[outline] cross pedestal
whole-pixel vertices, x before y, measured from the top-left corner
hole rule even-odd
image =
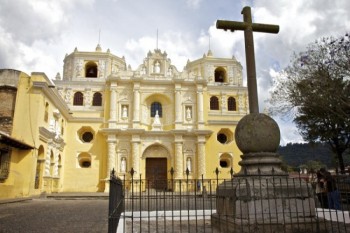
[[[234,176],[232,180],[226,181],[219,185],[217,189],[217,212],[212,215],[212,227],[221,232],[233,232],[237,233],[252,232],[282,232],[286,233],[303,232],[321,232],[316,220],[315,205],[312,188],[303,180],[289,178],[288,174],[282,171],[280,158],[277,152],[280,141],[280,132],[277,123],[269,116],[259,113],[256,81],[255,60],[254,54],[253,31],[272,33],[278,33],[279,29],[277,25],[258,24],[252,23],[250,7],[244,7],[242,13],[245,22],[217,21],[217,28],[227,30],[243,30],[245,35],[245,43],[246,53],[248,90],[250,114],[240,120],[235,130],[235,138],[238,147],[242,152],[240,164],[242,170]],[[316,228],[320,231],[311,231]]]

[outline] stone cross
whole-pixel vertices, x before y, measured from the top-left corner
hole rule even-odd
[[[274,33],[279,33],[279,26],[277,25],[264,24],[252,23],[251,11],[251,7],[245,6],[242,11],[243,17],[244,22],[218,20],[216,24],[217,29],[221,29],[233,31],[236,30],[243,30],[245,39],[246,62],[247,66],[247,79],[249,102],[249,107],[250,113],[259,113],[258,101],[257,84],[256,78],[255,57],[254,52],[253,31],[257,32]]]

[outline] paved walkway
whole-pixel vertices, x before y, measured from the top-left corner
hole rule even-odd
[[[64,233],[107,232],[108,226],[108,200],[106,196],[96,197],[91,197],[88,195],[75,196],[64,194],[56,197],[19,200],[16,202],[0,203],[0,233],[19,233],[23,232],[30,233]]]

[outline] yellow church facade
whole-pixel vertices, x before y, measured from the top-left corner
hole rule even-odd
[[[201,58],[188,62],[181,72],[172,64],[166,53],[158,49],[148,53],[140,65],[135,70],[126,64],[125,58],[114,55],[108,50],[104,52],[98,44],[94,52],[75,51],[65,57],[62,76],[58,74],[54,80],[50,80],[44,73],[34,72],[30,75],[14,70],[0,70],[0,98],[8,99],[6,109],[0,112],[0,198],[8,198],[37,195],[54,192],[106,192],[110,189],[108,181],[110,173],[114,168],[116,175],[124,179],[145,179],[209,179],[216,178],[215,169],[220,169],[219,178],[230,178],[230,171],[238,172],[241,153],[235,144],[234,135],[235,128],[239,120],[248,113],[247,88],[243,86],[242,67],[235,58],[217,58],[210,51]]]

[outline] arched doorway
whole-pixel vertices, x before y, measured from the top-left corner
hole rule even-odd
[[[167,149],[162,146],[158,145],[154,145],[147,148],[144,153],[145,163],[146,176],[147,188],[150,188],[159,190],[163,190],[167,189],[167,161],[169,153],[168,153]]]

